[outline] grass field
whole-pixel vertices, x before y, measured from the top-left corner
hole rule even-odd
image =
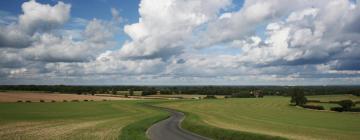
[[[291,139],[338,139],[355,140],[360,139],[360,113],[344,113],[325,111],[315,111],[292,106],[289,106],[289,98],[285,97],[268,97],[261,99],[227,99],[209,100],[174,102],[162,104],[160,105],[187,112],[187,117],[182,126],[193,131],[197,131],[211,137],[216,138],[215,131],[223,131],[222,134],[232,134],[232,132],[225,130],[239,131],[243,133],[250,132],[249,136],[255,135],[254,133],[267,135],[278,136]],[[203,130],[196,130],[200,128],[192,127],[193,126],[200,126],[206,125]]]
[[[139,139],[146,139],[145,132],[146,128],[156,121],[160,120],[167,116],[167,113],[161,112],[142,105],[145,101],[127,101],[109,101],[87,102],[48,103],[0,103],[0,137],[2,140],[11,139],[91,139],[130,139],[134,138]]]
[[[360,101],[360,97],[359,96],[355,96],[350,94],[346,94],[342,95],[321,95],[307,96],[307,99],[312,100],[319,100],[323,102],[336,101],[345,100]]]

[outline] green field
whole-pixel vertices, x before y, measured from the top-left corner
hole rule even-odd
[[[153,123],[166,117],[167,113],[152,109],[141,104],[147,101],[101,101],[99,102],[78,102],[56,103],[0,103],[0,136],[1,140],[12,139],[91,139],[146,139],[145,130]]]
[[[210,137],[219,139],[220,135],[216,135],[214,131],[224,131],[221,133],[228,134],[234,133],[237,131],[250,135],[260,134],[276,136],[292,139],[338,139],[355,140],[360,139],[360,113],[344,113],[325,111],[320,111],[310,110],[292,106],[289,105],[289,98],[285,97],[268,97],[261,99],[250,98],[236,99],[222,99],[212,100],[190,101],[176,102],[161,104],[163,106],[172,108],[187,112],[187,117],[183,125],[183,127]],[[199,130],[199,126],[203,128],[203,130]],[[251,132],[248,134],[244,132]],[[209,128],[203,127],[204,125]]]
[[[127,100],[115,101],[81,102],[31,103],[0,103],[0,139],[9,139],[106,139],[139,140],[146,139],[145,130],[156,122],[165,118],[169,115],[165,112],[157,110],[146,105],[151,104],[172,108],[185,112],[186,118],[182,125],[183,128],[215,139],[230,140],[240,139],[244,140],[267,139],[338,139],[355,140],[360,139],[360,113],[320,111],[305,109],[289,105],[290,98],[286,97],[267,97],[263,98],[214,99],[200,100],[175,100],[171,101],[157,100]],[[338,95],[336,96],[312,96],[309,98],[325,101],[334,101],[344,99],[358,100],[358,97],[347,95]],[[320,103],[327,108],[338,105],[335,104]]]
[[[307,99],[312,100],[319,100],[323,102],[336,101],[345,100],[360,101],[360,97],[359,96],[355,96],[350,94],[347,94],[343,95],[321,95],[307,96]]]

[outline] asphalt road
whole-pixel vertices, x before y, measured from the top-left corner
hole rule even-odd
[[[180,129],[180,124],[183,119],[184,119],[185,115],[182,113],[171,109],[156,107],[167,111],[171,113],[171,116],[167,119],[159,122],[153,125],[147,130],[147,134],[150,139],[153,140],[209,140],[209,139],[199,135],[190,132],[181,128]]]

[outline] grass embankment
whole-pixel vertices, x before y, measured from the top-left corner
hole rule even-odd
[[[185,129],[197,134],[211,138],[217,140],[282,140],[286,138],[283,138],[274,136],[258,134],[249,132],[237,131],[234,130],[221,128],[213,126],[207,124],[198,116],[194,114],[190,113],[184,113],[186,114],[186,118],[181,125],[183,129]]]
[[[236,136],[240,137],[239,139],[263,139],[262,137],[278,139],[277,138],[257,135],[258,134],[276,136],[292,139],[340,139],[355,140],[360,138],[360,113],[344,113],[324,111],[317,111],[289,106],[289,98],[285,97],[268,97],[261,99],[232,99],[210,100],[191,101],[179,102],[165,103],[160,106],[163,106],[173,108],[181,111],[188,112],[185,120],[182,126],[184,128],[203,135],[217,139],[226,139],[222,136],[229,136],[229,139],[235,139]]]
[[[146,103],[142,103],[143,107],[152,109],[157,110],[159,111],[158,115],[152,116],[138,121],[129,125],[128,125],[122,129],[122,133],[121,134],[119,137],[120,140],[146,140],[148,139],[146,133],[147,129],[152,125],[156,123],[169,117],[169,113],[164,111],[161,111],[157,108],[153,108],[147,104],[155,104],[158,102],[148,102]]]
[[[167,114],[159,110],[155,110],[151,108],[145,107],[141,104],[147,101],[107,101],[103,102],[78,102],[56,103],[0,103],[0,137],[2,140],[11,139],[90,139],[116,139],[134,137],[132,139],[146,139],[145,134],[146,128],[151,125],[154,121],[167,116]]]

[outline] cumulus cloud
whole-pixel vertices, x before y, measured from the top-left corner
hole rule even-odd
[[[193,29],[205,23],[211,19],[216,17],[220,10],[224,8],[230,4],[230,0],[214,0],[210,1],[202,0],[198,1],[186,0],[185,1],[169,0],[156,1],[152,0],[142,0],[139,9],[140,17],[139,22],[124,27],[124,31],[130,36],[132,40],[125,43],[120,51],[122,56],[130,58],[160,58],[165,59],[182,51],[192,33]]]
[[[208,82],[230,84],[236,83],[251,84],[284,84],[291,83],[298,84],[327,83],[327,79],[337,78],[342,82],[353,84],[360,80],[360,68],[359,63],[360,47],[360,3],[348,0],[319,0],[315,1],[307,0],[245,0],[241,8],[237,9],[232,9],[235,3],[230,0],[141,0],[139,7],[139,18],[138,22],[121,27],[121,17],[117,9],[111,8],[109,12],[113,17],[110,21],[99,19],[86,20],[76,17],[70,20],[76,24],[77,29],[63,29],[62,26],[68,21],[71,5],[60,2],[53,6],[39,3],[35,1],[25,2],[22,6],[23,13],[13,22],[0,25],[0,66],[0,76],[21,77],[25,74],[38,76],[38,78],[49,77],[63,77],[70,76],[76,78],[81,78],[85,81],[93,79],[108,79],[114,77],[123,77],[119,82],[126,82],[127,78],[134,82],[160,82],[171,83],[177,81],[187,83]],[[123,44],[119,44],[113,39],[120,30],[130,37]]]
[[[67,22],[70,16],[70,11],[71,5],[67,4],[62,3],[64,2],[59,1],[56,5],[52,6],[38,3],[34,0],[31,0],[28,2],[23,3],[21,7],[23,12],[25,12],[23,14],[19,16],[19,23],[18,23],[21,29],[25,31],[27,33],[32,34],[35,32],[40,32],[47,31],[60,26]]]
[[[16,48],[27,47],[31,44],[32,40],[32,36],[37,32],[46,32],[59,27],[65,23],[69,19],[70,15],[70,11],[71,5],[62,3],[64,2],[58,2],[55,6],[41,4],[36,2],[35,0],[31,0],[22,4],[21,8],[23,12],[19,17],[17,22],[8,24],[9,25],[0,26],[0,47],[14,47]]]

